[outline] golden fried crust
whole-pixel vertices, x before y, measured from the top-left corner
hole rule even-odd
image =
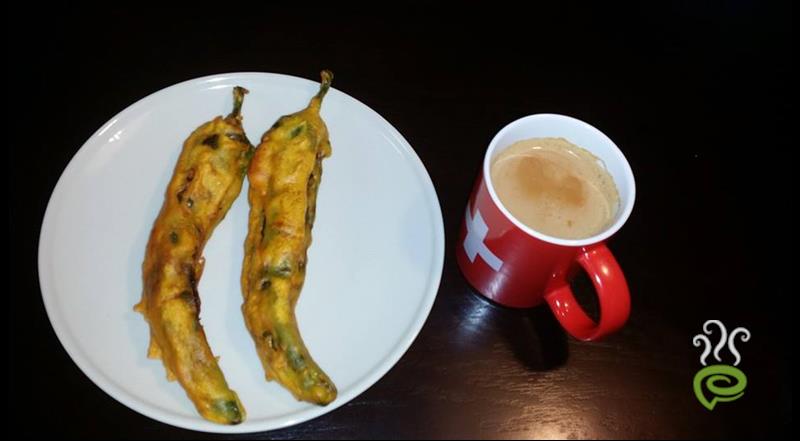
[[[313,360],[301,338],[295,317],[294,309],[304,282],[307,255],[315,215],[316,197],[322,171],[322,159],[332,154],[327,129],[319,113],[322,100],[330,85],[332,74],[323,70],[320,92],[312,99],[307,108],[294,114],[281,117],[263,136],[251,163],[248,174],[250,211],[242,278],[244,303],[242,307],[247,326],[254,340],[268,380],[276,380],[285,387],[298,399],[322,405],[328,404],[336,398],[337,392],[333,383]]]
[[[134,308],[143,314],[150,326],[151,340],[148,355],[152,358],[162,358],[169,379],[177,379],[202,416],[211,421],[224,424],[237,424],[245,419],[245,411],[235,392],[230,389],[208,344],[199,319],[200,301],[196,287],[202,274],[204,262],[202,251],[214,229],[225,215],[240,191],[253,149],[243,131],[239,111],[245,90],[236,87],[234,112],[226,118],[218,117],[198,127],[185,142],[166,192],[164,203],[151,231],[143,266],[143,300]]]

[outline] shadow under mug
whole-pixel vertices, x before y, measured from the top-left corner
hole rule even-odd
[[[619,148],[604,134],[589,124],[568,116],[553,114],[535,114],[518,119],[500,130],[491,142],[485,155],[481,174],[478,178],[468,202],[457,243],[457,262],[466,279],[480,294],[506,307],[527,308],[546,302],[564,329],[577,339],[588,341],[600,339],[624,326],[630,311],[630,297],[625,277],[615,258],[606,246],[605,241],[620,229],[631,213],[635,197],[635,184],[632,170]],[[594,236],[583,239],[564,239],[546,235],[530,228],[512,216],[499,200],[491,182],[490,166],[493,158],[506,148],[518,141],[540,137],[562,137],[592,153],[613,178],[619,194],[620,202],[615,217],[608,227]],[[581,266],[589,276],[597,292],[600,314],[598,322],[591,319],[576,301],[569,284],[572,277]]]

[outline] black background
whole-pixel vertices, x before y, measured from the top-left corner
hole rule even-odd
[[[27,436],[214,438],[164,425],[133,412],[96,388],[69,359],[49,325],[41,300],[36,263],[39,228],[50,193],[70,158],[99,126],[131,103],[170,84],[209,74],[240,71],[277,72],[314,79],[323,66],[336,72],[335,86],[378,111],[406,137],[426,165],[436,187],[444,215],[447,249],[440,291],[429,320],[409,352],[379,383],[340,409],[294,428],[244,437],[480,437],[763,437],[787,434],[791,423],[792,377],[789,368],[794,254],[794,168],[792,60],[792,8],[789,3],[737,2],[682,2],[670,5],[596,5],[552,10],[539,8],[395,6],[386,10],[219,6],[179,10],[93,9],[30,11],[6,10],[7,131],[11,136],[6,155],[9,235],[12,245],[7,334],[11,355],[6,393],[13,424]],[[474,295],[457,270],[453,252],[464,205],[489,140],[499,128],[520,116],[545,112],[564,113],[589,122],[608,134],[626,154],[636,175],[638,195],[633,215],[610,245],[628,276],[634,307],[629,323],[620,333],[600,343],[581,343],[566,337],[546,310],[516,311],[497,308]],[[750,329],[753,339],[740,347],[749,384],[743,399],[706,411],[692,394],[691,379],[700,366],[690,339],[710,317]],[[575,282],[585,304],[593,303],[585,277]]]

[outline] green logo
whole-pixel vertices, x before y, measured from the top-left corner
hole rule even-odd
[[[703,334],[695,335],[692,342],[695,347],[705,346],[699,362],[705,367],[698,371],[693,380],[693,390],[699,402],[711,412],[719,402],[732,402],[742,397],[747,384],[747,377],[741,370],[736,367],[741,361],[741,356],[735,346],[737,335],[743,343],[749,341],[751,333],[746,328],[740,327],[736,328],[728,335],[726,327],[718,320],[707,320],[703,326]],[[735,360],[733,365],[721,364],[706,366],[706,359],[712,352],[711,342],[708,336],[713,334],[711,325],[716,326],[720,333],[718,343],[713,349],[714,358],[721,363],[720,351],[727,346],[728,352],[734,356]]]
[[[747,379],[745,375],[742,371],[735,367],[727,365],[712,365],[702,369],[695,375],[693,383],[694,391],[700,403],[709,410],[713,410],[718,402],[731,402],[741,398],[744,394],[744,390],[747,384]],[[711,400],[707,399],[703,391],[703,385],[709,391],[712,396]],[[719,383],[725,383],[721,387]]]

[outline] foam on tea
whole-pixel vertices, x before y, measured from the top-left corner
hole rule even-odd
[[[548,235],[566,239],[578,239],[590,237],[604,230],[613,220],[619,205],[619,195],[613,179],[596,157],[586,150],[562,138],[534,138],[517,142],[499,153],[493,158],[491,166],[491,180],[496,193],[502,203],[514,217],[532,229]]]

